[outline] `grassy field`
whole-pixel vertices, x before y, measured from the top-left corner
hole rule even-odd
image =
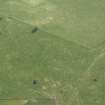
[[[105,12],[104,14],[105,6],[105,1],[103,0],[68,0],[6,0],[0,0],[0,105],[104,105],[105,103],[105,66],[105,34],[104,30],[105,26]]]

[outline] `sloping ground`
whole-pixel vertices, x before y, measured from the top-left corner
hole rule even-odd
[[[104,37],[105,39],[104,31],[105,23],[104,8],[105,1],[103,0],[98,1],[90,0],[75,0],[77,1],[69,0],[26,0],[0,0],[0,105],[105,105],[105,82],[104,84],[105,77],[105,51],[104,44],[105,46]]]

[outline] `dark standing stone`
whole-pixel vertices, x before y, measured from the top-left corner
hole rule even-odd
[[[33,80],[33,85],[37,84],[37,80]]]
[[[32,29],[32,33],[34,33],[38,31],[38,27],[36,27]]]

